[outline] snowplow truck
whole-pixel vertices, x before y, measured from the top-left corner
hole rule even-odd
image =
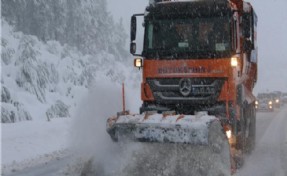
[[[132,114],[124,110],[115,116],[108,119],[107,124],[107,130],[114,141],[131,141],[141,143],[144,147],[133,172],[138,175],[231,175],[243,162],[243,156],[251,152],[255,144],[255,126],[256,120],[255,103],[256,99],[252,92],[257,80],[257,16],[251,4],[240,0],[160,1],[156,0],[150,2],[143,14],[134,14],[131,18],[131,35],[130,52],[135,56],[134,65],[142,71],[141,95],[142,103],[139,114]],[[136,48],[137,18],[143,18],[144,35],[143,40],[143,50],[138,53]],[[171,168],[166,170],[167,166]]]

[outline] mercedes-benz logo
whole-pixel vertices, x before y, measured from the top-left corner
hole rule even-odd
[[[191,80],[187,78],[182,78],[179,83],[179,90],[182,95],[186,97],[187,96],[191,93],[192,86],[191,84]]]

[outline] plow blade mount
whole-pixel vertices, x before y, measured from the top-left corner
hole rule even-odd
[[[160,114],[126,115],[110,118],[107,123],[107,130],[113,140],[121,143],[127,146],[134,143],[141,146],[139,150],[134,151],[131,163],[128,163],[124,170],[120,175],[155,176],[159,175],[164,176],[172,176],[176,175],[187,176],[193,175],[216,176],[230,175],[230,150],[227,138],[219,121],[216,117],[207,115],[207,112],[201,112],[195,115],[164,115]]]

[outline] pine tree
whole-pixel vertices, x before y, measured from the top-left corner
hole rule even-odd
[[[119,23],[115,23],[111,15],[107,11],[107,4],[106,0],[84,0],[86,1],[78,0],[2,0],[2,8],[3,6],[2,16],[11,24],[15,25],[16,30],[24,32],[26,34],[36,35],[41,40],[45,42],[49,40],[56,40],[63,44],[68,44],[77,48],[85,54],[96,54],[100,51],[106,51],[117,56],[117,58],[124,58],[128,55],[124,48],[127,36],[125,32],[121,20]]]

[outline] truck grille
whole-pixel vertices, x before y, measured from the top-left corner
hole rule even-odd
[[[147,79],[147,83],[149,84],[155,98],[157,102],[160,102],[166,104],[170,104],[179,103],[188,104],[192,103],[201,104],[211,103],[216,101],[221,91],[222,87],[224,83],[224,79],[212,78],[165,78],[161,79]],[[186,90],[183,89],[186,87]]]

